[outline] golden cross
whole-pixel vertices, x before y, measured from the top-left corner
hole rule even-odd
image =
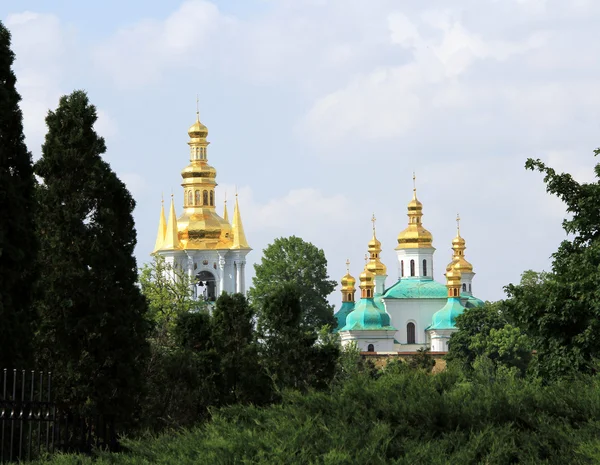
[[[457,224],[457,231],[459,235],[460,233],[460,217],[458,213],[457,214],[456,220]]]
[[[227,192],[225,191],[224,200],[225,205],[227,202]]]
[[[196,105],[197,109],[196,114],[197,112],[197,117],[199,120],[199,96],[197,93]]]
[[[413,190],[416,191],[416,175],[414,171],[413,174]]]
[[[365,262],[365,266],[368,262],[368,254],[365,254],[364,258]]]
[[[346,261],[347,274],[349,274],[350,261],[348,258]]]
[[[161,192],[161,203],[164,204],[164,193]]]
[[[375,213],[373,213],[371,221],[372,221],[373,227],[373,231],[375,234],[375,228],[376,218],[374,214]]]

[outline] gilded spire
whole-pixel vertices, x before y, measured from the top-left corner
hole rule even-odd
[[[387,275],[387,270],[386,266],[382,263],[380,259],[381,247],[381,243],[376,237],[376,226],[375,228],[376,218],[373,213],[371,221],[372,221],[373,236],[371,240],[368,244],[369,261],[366,265],[369,270],[373,273],[378,276],[383,276]]]
[[[176,216],[174,203],[173,194],[171,194],[171,200],[170,211],[167,225],[166,229],[164,242],[161,248],[163,250],[180,249],[180,244],[178,234],[177,220]]]
[[[229,222],[227,207],[227,197],[225,192],[224,208],[223,215],[223,219],[227,222]]]
[[[167,226],[166,224],[164,208],[164,197],[161,201],[161,208],[157,236],[154,249],[154,252],[162,248],[165,239]]]
[[[433,248],[432,241],[432,234],[424,228],[422,224],[422,210],[423,204],[417,199],[416,190],[416,176],[413,172],[413,197],[408,206],[408,219],[409,217],[408,227],[398,235],[398,245],[395,249]]]
[[[460,217],[457,213],[456,221],[457,223],[457,233],[456,237],[452,241],[452,246],[453,254],[451,263],[456,263],[459,265],[458,268],[462,273],[473,273],[473,266],[465,258],[465,254],[466,244],[465,239],[461,237],[460,232]]]
[[[232,225],[233,245],[232,249],[248,249],[250,248],[247,242],[244,231],[238,202],[238,196],[236,192],[236,197],[233,216]]]
[[[348,258],[346,262],[347,271],[346,276],[342,277],[341,282],[342,302],[355,302],[355,293],[356,289],[355,286],[356,282],[355,278],[350,275],[349,268],[350,262]]]

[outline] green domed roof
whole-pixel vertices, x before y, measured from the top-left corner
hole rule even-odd
[[[391,326],[389,316],[386,312],[379,309],[375,304],[373,299],[367,299],[365,298],[356,303],[354,310],[346,316],[346,325],[339,331],[368,330],[397,330]]]
[[[446,299],[448,295],[448,291],[445,285],[439,283],[430,278],[412,278],[403,278],[389,288],[384,293],[383,298],[388,299],[403,299],[414,298],[418,299],[422,298],[431,299]]]
[[[355,302],[343,302],[343,303],[339,311],[334,315],[337,320],[337,326],[334,331],[338,331],[342,329],[346,324],[347,317],[349,313],[353,311],[355,307]]]
[[[467,308],[481,307],[486,304],[485,303],[485,302],[478,298],[471,295],[461,295],[461,299],[465,301],[464,305],[466,309]]]
[[[458,298],[449,298],[445,306],[434,314],[432,318],[432,324],[426,329],[429,330],[455,329],[455,320],[458,315],[462,314],[465,309]]]

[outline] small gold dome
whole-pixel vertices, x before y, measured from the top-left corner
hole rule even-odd
[[[193,139],[200,138],[206,138],[208,134],[208,130],[206,126],[200,122],[198,118],[197,118],[196,122],[189,128],[188,133],[189,137]]]
[[[454,249],[457,246],[461,247],[466,245],[465,239],[458,235],[452,240],[452,245]]]
[[[461,273],[459,264],[452,262],[447,266],[446,270],[446,274],[445,274],[448,286],[460,286],[462,274]]]
[[[374,285],[375,274],[368,270],[366,266],[365,267],[363,271],[359,276],[360,282],[360,286],[358,286],[362,289],[371,289],[375,286]]]
[[[348,273],[341,279],[342,290],[353,290],[355,289],[356,279],[353,277]]]
[[[367,270],[368,270],[372,273],[379,276],[388,274],[387,273],[387,268],[381,261],[377,260],[372,260],[374,261],[369,261],[366,266]]]

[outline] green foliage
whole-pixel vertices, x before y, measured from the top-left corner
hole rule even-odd
[[[154,326],[153,337],[158,344],[165,345],[172,344],[172,332],[175,326],[176,319],[183,314],[204,309],[206,306],[204,302],[193,299],[193,283],[185,272],[178,268],[173,267],[170,263],[166,263],[165,258],[159,255],[154,255],[152,262],[146,264],[142,267],[139,278],[142,293],[146,298],[148,305],[148,315]]]
[[[78,406],[85,405],[88,412],[99,412],[116,417],[119,422],[133,421],[143,384],[142,372],[148,349],[146,341],[149,327],[146,317],[147,305],[137,285],[137,268],[134,253],[136,235],[132,214],[135,203],[124,184],[101,157],[106,149],[104,141],[93,129],[98,115],[83,91],[75,91],[71,95],[61,97],[58,109],[48,114],[46,121],[48,128],[41,159],[34,166],[43,183],[39,190],[39,205],[36,223],[42,249],[37,264],[42,272],[39,284],[39,301],[40,324],[37,336],[39,364],[53,371],[56,398]]]
[[[263,299],[262,310],[258,317],[258,337],[261,344],[261,360],[277,388],[292,388],[303,389],[311,387],[323,388],[329,383],[334,375],[336,361],[339,354],[339,344],[336,337],[324,337],[331,328],[327,328],[320,333],[300,323],[303,316],[301,300],[301,292],[296,284],[288,283],[279,286]]]
[[[521,376],[525,374],[531,360],[532,347],[531,340],[520,329],[509,324],[505,312],[505,302],[498,302],[494,303],[487,303],[482,307],[478,307],[467,309],[457,319],[456,323],[458,331],[452,335],[446,360],[451,364],[457,364],[468,373],[480,357],[484,357],[491,362],[496,369],[500,366],[510,369],[514,367]],[[532,282],[535,272],[527,272],[523,274],[524,282]]]
[[[600,355],[600,303],[598,283],[600,279],[600,182],[578,183],[567,173],[560,174],[540,161],[529,159],[525,168],[543,173],[548,192],[559,197],[565,204],[570,218],[563,220],[563,229],[572,237],[562,242],[553,256],[552,271],[536,279],[505,287],[508,295],[507,309],[517,326],[531,337],[538,355],[536,363],[538,374],[546,379],[569,375],[575,371],[591,373],[595,370],[594,359]],[[600,178],[600,163],[595,168],[596,178]],[[600,149],[595,151],[596,155],[600,154]]]
[[[36,275],[35,258],[38,246],[34,225],[35,197],[35,183],[31,155],[25,147],[22,120],[22,113],[19,107],[21,98],[16,89],[16,77],[12,70],[14,55],[10,48],[11,37],[9,32],[0,21],[0,219],[0,339],[1,343],[0,358],[0,368],[22,368],[31,361],[31,343],[35,313],[32,306],[32,291]]]
[[[428,373],[432,371],[432,370],[435,365],[435,361],[429,352],[431,351],[427,348],[420,348],[415,355],[409,358],[407,364],[409,368],[423,370]]]
[[[221,402],[227,404],[240,402],[245,403],[250,402],[261,405],[271,399],[271,383],[259,361],[259,356],[254,329],[254,313],[252,309],[244,295],[238,293],[233,295],[223,294],[217,299],[216,304],[212,317],[212,339],[213,345],[220,358],[220,365],[219,369]]]
[[[249,291],[250,299],[257,309],[259,316],[264,306],[264,299],[283,284],[296,283],[302,311],[299,322],[308,328],[319,328],[325,325],[329,325],[333,328],[336,323],[333,313],[333,308],[326,300],[335,288],[336,282],[329,279],[327,272],[327,262],[323,250],[294,236],[286,238],[279,238],[263,250],[263,256],[260,264],[255,264],[255,276],[253,280],[253,286]]]
[[[313,464],[503,464],[512,463],[537,464],[593,464],[599,455],[600,382],[596,377],[544,385],[496,372],[494,377],[479,381],[479,376],[469,382],[453,369],[432,376],[420,370],[390,370],[375,379],[365,375],[354,376],[328,392],[285,392],[281,404],[265,408],[237,405],[216,411],[209,422],[191,430],[126,442],[129,453],[109,454],[99,453],[97,464],[194,464],[198,463]],[[72,456],[55,458],[53,464],[92,463]]]

